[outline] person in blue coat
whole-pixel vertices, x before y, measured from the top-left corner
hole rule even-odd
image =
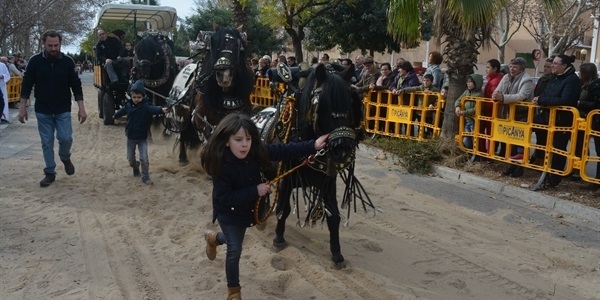
[[[241,289],[239,281],[239,262],[242,251],[242,246],[246,228],[254,225],[254,203],[261,197],[270,192],[271,187],[267,180],[272,179],[275,173],[272,161],[286,161],[310,155],[325,147],[328,135],[323,135],[315,140],[284,144],[265,144],[261,141],[258,129],[249,116],[237,113],[232,113],[223,118],[203,148],[201,154],[201,164],[207,174],[212,177],[213,185],[212,197],[213,213],[213,222],[217,220],[222,232],[209,231],[205,232],[206,246],[206,254],[209,260],[215,260],[218,245],[227,244],[226,261],[225,265],[228,290],[228,299],[241,299]]]
[[[131,100],[127,101],[123,107],[113,115],[114,119],[127,115],[127,122],[125,130],[127,138],[127,158],[131,167],[133,168],[133,175],[137,177],[141,176],[142,182],[148,185],[152,184],[149,175],[148,145],[147,141],[149,129],[152,123],[153,116],[168,112],[168,109],[163,107],[151,105],[149,100],[146,96],[143,82],[139,79],[131,86],[130,91]],[[136,145],[139,153],[139,161],[136,160]],[[141,174],[140,173],[140,164],[141,166]]]

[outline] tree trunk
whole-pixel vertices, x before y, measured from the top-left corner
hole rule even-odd
[[[441,137],[453,139],[458,130],[458,118],[455,113],[454,103],[466,89],[466,79],[467,75],[472,74],[474,66],[477,61],[478,49],[480,42],[475,35],[471,35],[467,38],[463,38],[462,32],[459,26],[455,25],[446,27],[444,52],[448,69],[449,85],[449,89],[444,112],[444,117],[441,132]]]
[[[294,51],[297,63],[300,63],[304,61],[303,59],[302,40],[303,40],[305,36],[304,32],[303,27],[298,27],[298,29],[294,31],[294,28],[288,27],[285,28],[286,31],[290,36],[292,40],[292,44],[294,48]]]
[[[504,64],[505,58],[505,50],[506,46],[499,46],[498,49],[498,59],[502,65],[503,62]]]
[[[245,32],[247,29],[247,25],[248,17],[246,12],[239,0],[232,0],[231,4],[231,8],[233,12],[232,20],[234,24],[235,27],[237,28],[241,26]]]

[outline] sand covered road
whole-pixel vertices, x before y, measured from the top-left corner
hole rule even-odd
[[[265,231],[248,229],[240,267],[243,299],[600,299],[600,251],[597,240],[584,238],[599,232],[553,216],[551,212],[525,205],[519,206],[488,193],[466,189],[440,178],[410,175],[389,160],[374,160],[375,151],[362,146],[358,153],[357,175],[383,213],[373,217],[353,213],[347,226],[341,229],[342,251],[348,263],[341,271],[330,265],[327,229],[296,227],[296,216],[289,217],[287,233],[289,247],[277,253],[271,247],[275,220],[271,218]],[[124,121],[114,126],[104,126],[97,114],[95,88],[83,73],[89,122],[74,125],[73,160],[77,174],[68,177],[59,165],[57,181],[48,188],[40,188],[38,183],[42,178],[43,161],[35,121],[31,120],[24,125],[14,122],[0,131],[0,141],[3,151],[0,155],[0,299],[225,299],[224,248],[220,248],[215,262],[205,258],[203,231],[218,228],[211,223],[210,182],[196,161],[180,168],[173,150],[173,140],[156,135],[150,147],[150,173],[155,185],[146,186],[133,176],[125,158]],[[490,209],[477,209],[448,200],[459,197],[490,203]]]

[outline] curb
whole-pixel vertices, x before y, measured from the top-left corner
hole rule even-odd
[[[585,219],[595,224],[600,224],[600,209],[586,206],[570,201],[551,196],[545,195],[534,191],[505,184],[446,167],[440,166],[434,166],[434,171],[439,177],[456,181],[462,183],[467,183],[475,187],[512,198],[521,200],[526,203],[533,204],[565,214],[573,216],[578,218]]]

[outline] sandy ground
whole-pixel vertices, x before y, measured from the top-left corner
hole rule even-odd
[[[211,223],[211,184],[196,161],[185,167],[178,166],[172,139],[155,138],[150,147],[150,173],[155,185],[146,186],[133,176],[125,158],[124,122],[105,127],[97,115],[95,89],[90,85],[85,85],[89,122],[74,125],[73,161],[77,170],[75,176],[67,176],[59,163],[57,181],[48,188],[40,188],[38,183],[42,178],[43,161],[34,119],[23,125],[16,122],[0,130],[0,141],[7,143],[23,139],[26,146],[4,154],[0,160],[0,299],[225,299],[224,248],[220,248],[215,262],[205,258],[203,231],[219,228]],[[596,244],[576,243],[553,233],[539,222],[517,217],[516,210],[528,209],[542,215],[551,213],[509,204],[489,212],[482,212],[444,200],[443,192],[427,193],[408,184],[412,177],[388,160],[375,160],[372,151],[361,147],[357,175],[383,213],[370,218],[360,213],[352,214],[348,226],[341,229],[342,251],[348,261],[344,268],[336,270],[329,259],[327,231],[318,224],[313,228],[297,228],[295,215],[288,220],[287,238],[290,245],[278,253],[271,248],[275,220],[271,218],[265,231],[248,229],[240,267],[243,299],[600,299],[600,251]],[[566,231],[599,233],[559,219],[548,218],[554,226],[562,226]],[[440,185],[452,186],[438,178],[420,178],[433,187]],[[465,194],[478,197],[482,195],[468,190]]]

